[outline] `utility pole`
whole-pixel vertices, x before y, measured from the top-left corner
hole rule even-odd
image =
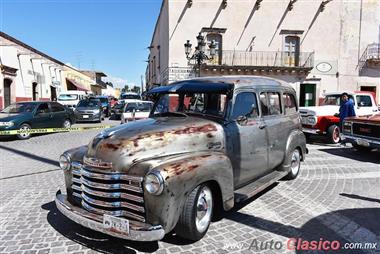
[[[144,90],[143,91],[144,86],[143,75],[139,76],[141,77],[141,88],[140,92],[141,90],[140,94],[142,94]]]

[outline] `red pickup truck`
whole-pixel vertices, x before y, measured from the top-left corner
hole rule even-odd
[[[304,133],[307,137],[311,135],[323,135],[327,137],[330,143],[340,143],[340,132],[339,123],[340,119],[336,115],[338,114],[341,101],[341,96],[342,92],[336,92],[334,93],[329,93],[325,94],[323,102],[320,106],[308,107],[301,107],[300,110],[302,124]],[[355,112],[357,116],[372,115],[378,113],[378,108],[373,93],[369,92],[357,91],[359,92],[346,92],[349,94],[349,98],[353,100]]]

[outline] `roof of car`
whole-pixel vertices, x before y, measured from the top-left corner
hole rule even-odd
[[[51,101],[19,101],[15,103],[26,103],[37,104],[44,103],[53,102]]]
[[[139,103],[137,102],[142,103],[154,103],[151,101],[146,101],[134,99],[132,100],[133,99],[129,100],[128,100],[125,102],[126,104],[131,103]]]
[[[259,76],[218,76],[216,77],[203,77],[187,80],[179,81],[167,86],[162,86],[151,89],[148,93],[152,94],[169,93],[189,93],[193,92],[216,93],[226,93],[235,87],[249,87],[253,85],[258,86],[272,86],[285,87],[293,89],[291,85],[283,81],[276,79]]]

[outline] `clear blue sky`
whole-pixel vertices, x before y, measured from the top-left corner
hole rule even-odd
[[[80,62],[81,69],[100,70],[112,77],[120,78],[129,82],[140,85],[140,75],[145,75],[146,61],[148,54],[147,48],[150,43],[156,20],[160,10],[161,0],[0,0],[0,30],[49,55],[65,63],[70,63],[77,68]]]

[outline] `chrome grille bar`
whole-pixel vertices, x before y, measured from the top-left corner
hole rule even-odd
[[[143,198],[141,197],[130,194],[119,192],[106,192],[96,191],[86,187],[85,185],[80,186],[82,187],[76,186],[75,185],[75,189],[78,189],[94,196],[97,196],[105,198],[119,198],[131,200],[136,202],[143,203]]]
[[[123,216],[138,220],[138,221],[143,222],[145,222],[145,218],[142,216],[129,212],[124,210],[110,211],[97,208],[93,207],[85,202],[86,201],[82,201],[82,206],[89,211],[102,215],[105,214],[109,214],[115,216]]]
[[[144,207],[140,206],[134,205],[130,203],[122,201],[108,202],[95,199],[89,197],[84,193],[86,192],[82,192],[82,197],[86,202],[91,204],[100,206],[108,208],[127,208],[140,212],[145,212],[145,211]]]

